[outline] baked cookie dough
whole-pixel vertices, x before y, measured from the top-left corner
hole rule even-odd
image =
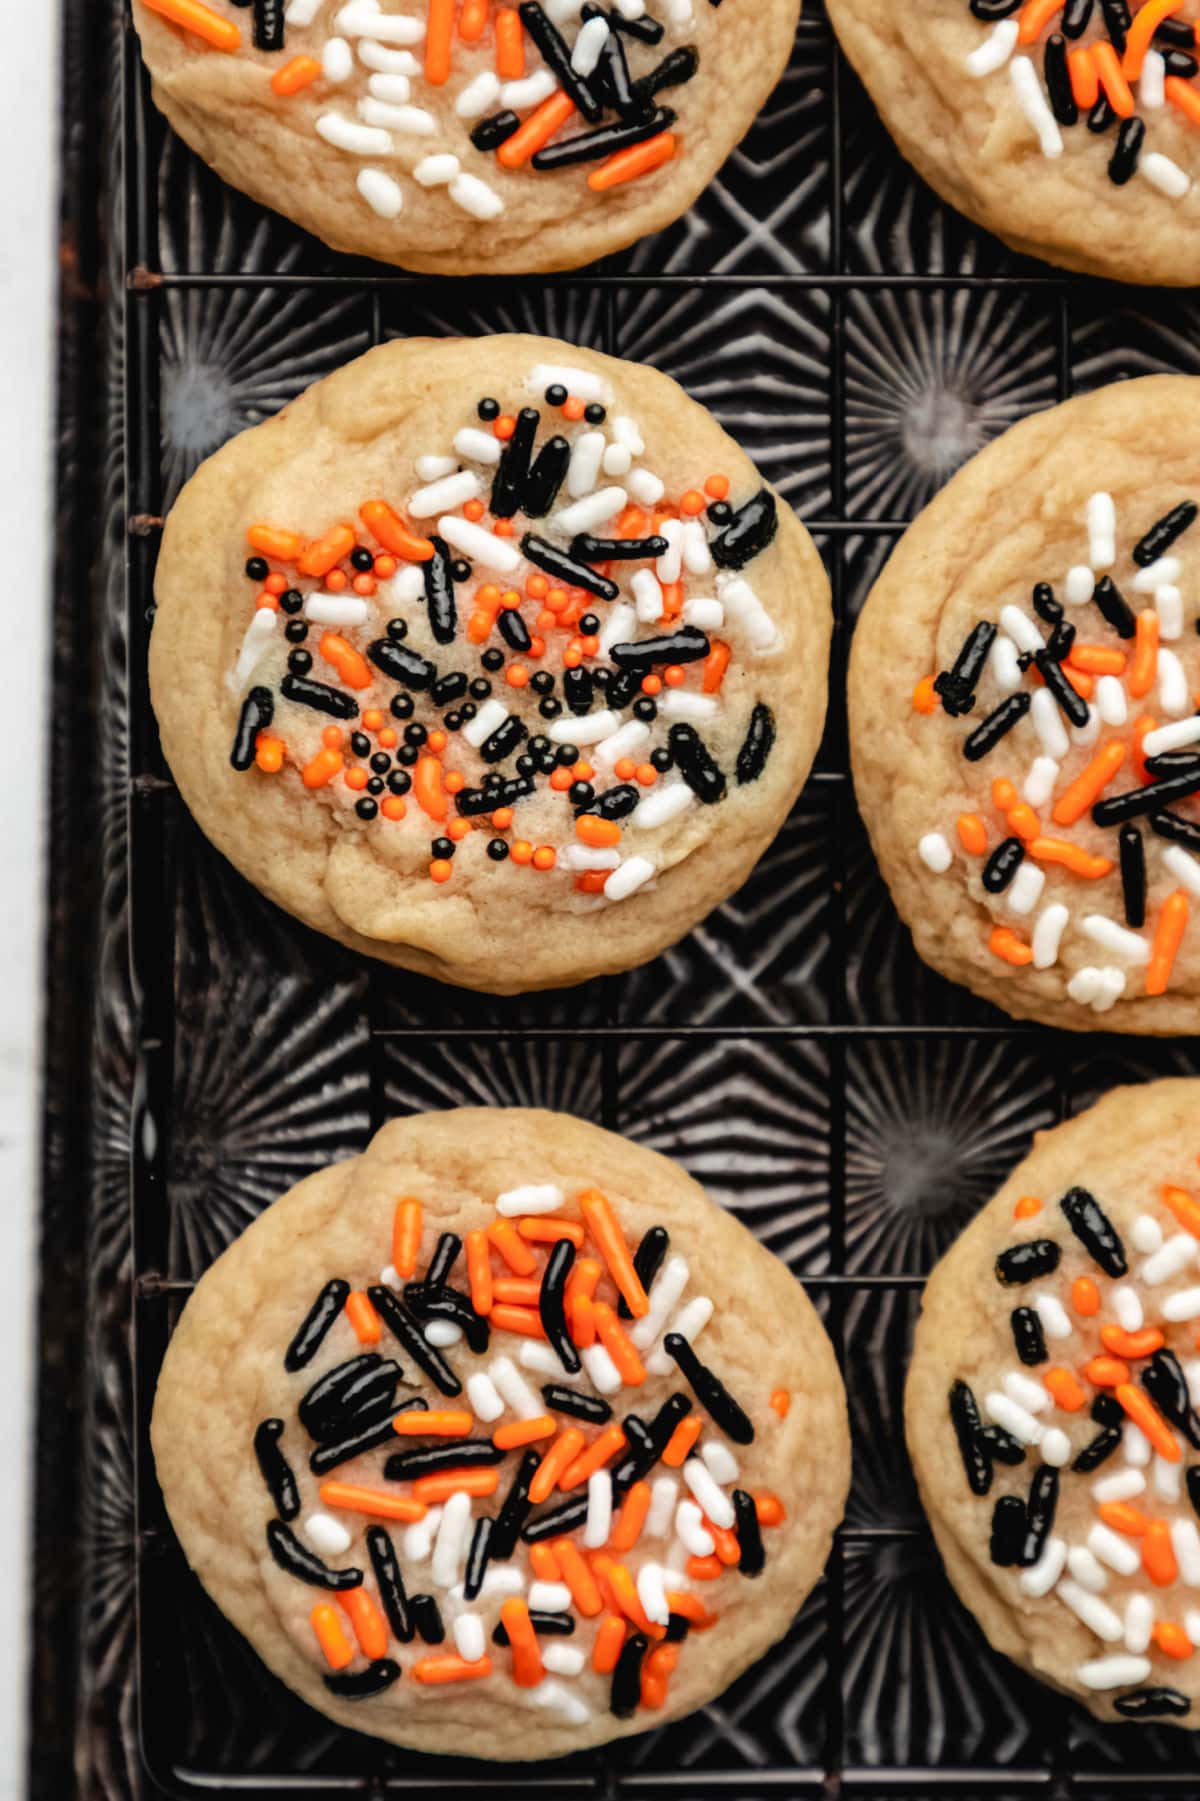
[[[906,1392],[906,1431],[924,1503],[951,1580],[995,1647],[1105,1720],[1200,1725],[1200,1364],[1196,1349],[1200,1312],[1200,1080],[1173,1079],[1114,1091],[1082,1116],[1037,1137],[1035,1148],[937,1266],[927,1285]]]
[[[467,987],[506,993],[563,985],[640,963],[672,943],[741,883],[786,816],[811,765],[823,724],[831,615],[825,571],[804,529],[710,416],[663,374],[546,339],[498,335],[480,340],[403,340],[367,354],[216,454],[188,484],[166,522],[157,574],[150,685],[165,752],[185,800],[214,843],[271,898],[308,923],[361,951]]]
[[[828,0],[828,12],[843,47],[905,157],[946,200],[1017,250],[1072,269],[1129,282],[1190,286],[1200,281],[1200,87],[1197,52],[1200,11],[1192,0],[986,0],[931,0],[916,8],[891,0]]]
[[[849,1450],[845,1398],[832,1349],[813,1308],[790,1273],[672,1162],[566,1115],[481,1108],[426,1115],[387,1125],[361,1156],[307,1178],[254,1222],[199,1282],[167,1350],[151,1432],[159,1482],[186,1556],[206,1588],[271,1669],[313,1706],[346,1726],[421,1750],[502,1760],[550,1757],[654,1727],[710,1701],[778,1640],[819,1575],[848,1490]]]
[[[852,760],[858,798],[884,878],[921,954],[934,967],[1012,1013],[1061,1026],[1156,1034],[1194,1033],[1200,1025],[1200,775],[1199,528],[1200,380],[1155,376],[1104,389],[1019,423],[962,469],[904,535],[869,598],[855,635],[849,689]]]
[[[158,105],[181,137],[228,182],[342,250],[436,274],[517,273],[572,268],[620,249],[684,214],[745,133],[788,63],[801,0],[760,0],[750,17],[745,0],[548,0],[403,0],[252,0],[134,0],[133,11]]]

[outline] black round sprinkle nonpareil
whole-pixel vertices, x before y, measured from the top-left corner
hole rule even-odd
[[[1127,1274],[1128,1266],[1121,1238],[1094,1196],[1083,1187],[1073,1187],[1060,1200],[1060,1208],[1073,1232],[1104,1273],[1115,1279]]]
[[[1047,1360],[1047,1351],[1042,1324],[1036,1312],[1030,1307],[1019,1307],[1011,1313],[1011,1324],[1015,1347],[1022,1363],[1032,1367]]]
[[[1014,1246],[1000,1254],[996,1259],[995,1270],[998,1281],[1005,1285],[1022,1284],[1050,1274],[1057,1268],[1061,1258],[1061,1249],[1055,1241],[1048,1239],[1035,1239]]]
[[[292,1373],[304,1367],[312,1360],[334,1322],[340,1316],[350,1292],[350,1283],[340,1279],[333,1279],[324,1285],[289,1345],[284,1357],[284,1368]]]
[[[269,1418],[260,1423],[254,1435],[254,1448],[259,1467],[280,1519],[288,1521],[296,1517],[300,1509],[300,1497],[294,1474],[281,1446],[285,1424],[281,1418]]]
[[[360,1586],[363,1579],[362,1570],[355,1568],[333,1570],[303,1544],[283,1522],[273,1518],[266,1527],[267,1543],[274,1561],[284,1572],[311,1586],[334,1591],[344,1591]]]

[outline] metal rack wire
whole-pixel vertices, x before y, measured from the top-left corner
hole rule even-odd
[[[1033,309],[1053,358],[1052,401],[1071,392],[1077,351],[1074,304],[1097,305],[1094,289],[993,252],[962,222],[938,220],[963,248],[953,270],[874,267],[853,249],[868,110],[819,19],[807,28],[805,64],[824,59],[827,167],[821,220],[828,255],[810,270],[655,267],[655,246],[583,276],[443,283],[380,269],[293,258],[283,267],[163,267],[160,232],[163,127],[151,104],[132,29],[117,32],[124,193],[109,200],[122,232],[124,547],[128,637],[128,945],[137,1033],[130,1155],[132,1419],[137,1504],[134,1691],[147,1791],[175,1796],[562,1794],[758,1797],[781,1794],[1054,1796],[1185,1792],[1200,1783],[1198,1755],[1178,1732],[1104,1732],[993,1657],[944,1587],[907,1483],[896,1400],[912,1306],[932,1257],[1038,1126],[1062,1117],[1120,1069],[1142,1074],[1189,1053],[1091,1041],[1076,1070],[1076,1045],[1008,1020],[920,974],[870,871],[850,790],[841,695],[854,610],[869,572],[906,520],[852,503],[848,472],[858,426],[850,367],[856,321],[889,297],[942,307],[993,294]],[[819,839],[823,896],[808,920],[823,953],[785,1017],[736,995],[710,1019],[698,1002],[722,972],[682,962],[678,1011],[657,1015],[644,979],[607,979],[578,996],[489,1003],[369,969],[269,912],[203,843],[183,811],[159,751],[145,677],[159,522],[170,497],[162,462],[166,310],[187,295],[216,310],[249,293],[356,306],[364,347],[440,309],[484,321],[545,297],[599,296],[597,348],[626,354],[628,308],[694,294],[781,296],[799,318],[819,303],[827,317],[829,507],[807,520],[829,563],[836,613],[830,727],[786,854],[805,858]],[[188,1094],[198,1018],[215,1030],[223,985],[248,965],[258,982],[334,997],[348,1042],[336,1076],[319,1135],[277,1152],[292,1172],[354,1148],[394,1110],[450,1102],[455,1081],[494,1101],[549,1097],[683,1156],[721,1188],[726,1166],[743,1169],[723,1194],[791,1261],[821,1309],[849,1376],[860,1476],[824,1580],[782,1650],[698,1719],[599,1755],[509,1772],[411,1756],[325,1728],[265,1674],[185,1572],[154,1481],[147,1431],[156,1374],[175,1319],[200,1270],[245,1217],[293,1178],[257,1177],[253,1145],[233,1179],[207,1166],[195,1146],[221,1126]],[[1022,1120],[954,1191],[945,1224],[875,1259],[860,1241],[862,1118],[879,1058],[938,1106],[951,1078],[939,1046],[1015,1088]],[[714,1073],[758,1057],[809,1088],[815,1125],[788,1123],[770,1178],[784,1198],[764,1216],[754,1189],[762,1128],[753,1106],[714,1133],[629,1097],[637,1057]],[[888,944],[887,969],[861,970],[864,897]],[[872,1614],[900,1613],[895,1595],[905,1594],[908,1626],[862,1650]],[[796,172],[784,162],[757,189],[761,213]],[[253,1035],[254,980],[241,994],[237,1028]],[[787,980],[788,940],[763,983]],[[947,1134],[975,1102],[960,1093]]]

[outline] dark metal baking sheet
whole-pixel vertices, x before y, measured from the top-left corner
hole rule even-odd
[[[924,1273],[1042,1128],[1117,1081],[1200,1069],[1195,1045],[1064,1037],[1009,1021],[919,965],[874,869],[848,781],[841,682],[855,612],[900,529],[961,461],[1016,418],[1116,377],[1160,369],[1200,373],[1200,311],[1193,296],[1113,289],[1019,260],[941,206],[900,163],[810,0],[788,74],[760,121],[689,216],[585,275],[447,283],[345,260],[225,188],[166,130],[152,107],[123,0],[66,0],[64,268],[56,726],[64,749],[51,768],[54,859],[31,1793],[48,1801],[194,1796],[670,1795],[760,1801],[783,1795],[1153,1797],[1200,1791],[1200,1740],[1171,1729],[1106,1730],[993,1655],[946,1585],[920,1514],[901,1432],[902,1373]],[[202,840],[160,758],[144,680],[158,521],[199,459],[369,344],[412,332],[480,334],[517,327],[550,332],[653,363],[676,376],[738,436],[812,527],[832,573],[837,609],[830,724],[816,770],[786,827],[745,889],[667,956],[626,977],[509,1001],[468,995],[357,960],[273,910]],[[416,1757],[332,1729],[271,1679],[190,1578],[161,1509],[145,1438],[157,1364],[190,1286],[243,1225],[297,1177],[363,1143],[388,1115],[467,1101],[561,1106],[676,1156],[791,1265],[820,1307],[844,1359],[855,1435],[855,1489],[828,1571],[783,1645],[708,1710],[601,1755],[509,1772]]]

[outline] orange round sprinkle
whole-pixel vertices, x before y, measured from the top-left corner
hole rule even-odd
[[[504,830],[511,826],[513,817],[513,811],[511,807],[502,807],[495,810],[491,816],[493,826],[499,830]]]
[[[1194,1648],[1191,1641],[1183,1627],[1174,1622],[1166,1621],[1158,1621],[1152,1629],[1152,1637],[1159,1650],[1165,1655],[1177,1660],[1184,1660],[1192,1655]]]
[[[280,573],[269,574],[264,583],[265,590],[272,595],[278,596],[285,592],[288,585],[287,578]]]
[[[550,788],[557,792],[566,792],[572,784],[574,779],[572,771],[559,765],[552,772],[549,779]]]
[[[398,566],[397,559],[389,553],[384,552],[374,558],[374,574],[381,579],[388,579],[395,574]]]
[[[636,766],[634,773],[636,781],[641,785],[649,787],[654,785],[658,778],[658,773],[652,764],[643,763]]]
[[[377,732],[384,724],[385,715],[379,709],[371,708],[364,711],[362,721],[364,728],[369,732]]]
[[[406,815],[406,803],[402,797],[394,795],[386,795],[380,803],[380,809],[385,818],[393,821],[403,819]]]
[[[359,766],[353,766],[346,770],[343,778],[346,786],[355,791],[360,791],[366,788],[369,778],[366,770]]]
[[[465,785],[465,777],[460,771],[450,771],[444,776],[443,787],[446,792],[452,795],[459,793]]]
[[[465,503],[463,510],[465,517],[472,522],[477,522],[483,517],[485,510],[483,502],[478,499],[471,499]]]
[[[556,858],[556,852],[554,848],[549,846],[539,846],[534,852],[532,860],[533,866],[540,871],[546,871],[551,869],[555,866]]]
[[[543,632],[553,629],[557,623],[554,613],[545,607],[538,615],[535,623],[539,631]]]
[[[529,597],[535,599],[544,599],[549,594],[550,586],[549,580],[543,573],[533,573],[526,582],[526,592]]]
[[[675,688],[682,686],[686,678],[684,669],[677,665],[669,665],[664,669],[663,678],[668,687]]]
[[[453,841],[457,842],[467,837],[472,829],[470,821],[464,818],[457,818],[451,821],[447,829],[447,834]]]
[[[641,684],[642,692],[651,696],[655,696],[661,693],[663,685],[662,678],[654,674],[643,677]]]
[[[582,647],[576,645],[570,645],[563,651],[563,663],[565,667],[570,668],[578,667],[583,659]]]
[[[534,660],[540,659],[545,653],[545,642],[543,638],[539,636],[533,636],[531,639],[528,654]]]
[[[452,874],[452,865],[450,861],[445,859],[434,859],[429,865],[429,875],[433,881],[440,884],[449,880]]]
[[[634,777],[636,770],[635,760],[626,756],[618,760],[614,767],[614,772],[621,781],[628,782]]]
[[[705,510],[706,502],[704,494],[697,490],[692,489],[684,493],[679,504],[679,510],[682,515],[696,516]]]
[[[571,773],[576,781],[589,781],[595,773],[592,765],[585,760],[581,759],[572,766]]]
[[[354,592],[361,596],[371,596],[375,594],[377,585],[374,576],[367,572],[361,572],[355,575],[352,585]]]
[[[322,742],[325,747],[331,749],[340,749],[343,741],[343,735],[337,726],[330,726],[323,729],[322,734]]]
[[[508,441],[514,433],[516,421],[511,416],[501,415],[493,422],[493,432],[495,437],[502,441]]]
[[[434,730],[429,733],[427,741],[429,749],[436,754],[440,754],[445,748],[448,741],[446,732],[439,730]]]
[[[780,1498],[770,1491],[760,1491],[754,1495],[756,1513],[759,1523],[769,1527],[781,1524],[786,1516],[786,1511]]]
[[[1017,1202],[1014,1208],[1014,1219],[1021,1220],[1034,1217],[1042,1210],[1042,1201],[1036,1197],[1026,1195],[1021,1197]]]
[[[345,572],[337,568],[330,570],[324,578],[324,587],[331,592],[339,592],[347,586],[347,578]]]
[[[564,416],[567,420],[577,421],[583,417],[585,409],[584,402],[577,397],[569,396],[561,409]]]
[[[500,606],[505,609],[510,610],[518,609],[521,604],[521,596],[514,588],[503,591],[500,597]]]
[[[528,684],[530,673],[527,667],[522,664],[510,664],[505,671],[505,677],[507,684],[515,688],[522,688]]]
[[[267,610],[278,611],[278,601],[276,597],[264,590],[256,598],[256,610]]]
[[[512,845],[510,851],[511,860],[518,865],[525,865],[531,862],[534,852],[534,847],[525,840],[516,840]]]
[[[933,676],[925,676],[915,686],[912,696],[912,703],[913,710],[924,715],[931,715],[936,712],[939,704]]]
[[[713,499],[722,500],[726,498],[729,492],[730,484],[728,477],[722,474],[713,474],[706,478],[704,485],[705,493]]]
[[[777,1388],[770,1395],[770,1406],[777,1414],[780,1419],[786,1418],[790,1409],[791,1401],[790,1391],[782,1388]]]
[[[494,521],[492,528],[495,537],[507,538],[514,535],[514,526],[512,520],[505,518],[501,518]]]
[[[957,819],[957,831],[961,844],[968,854],[979,856],[983,855],[987,848],[987,831],[983,821],[975,814],[962,814]]]
[[[398,733],[391,728],[384,728],[378,735],[380,747],[389,749],[395,747],[398,742]]]

